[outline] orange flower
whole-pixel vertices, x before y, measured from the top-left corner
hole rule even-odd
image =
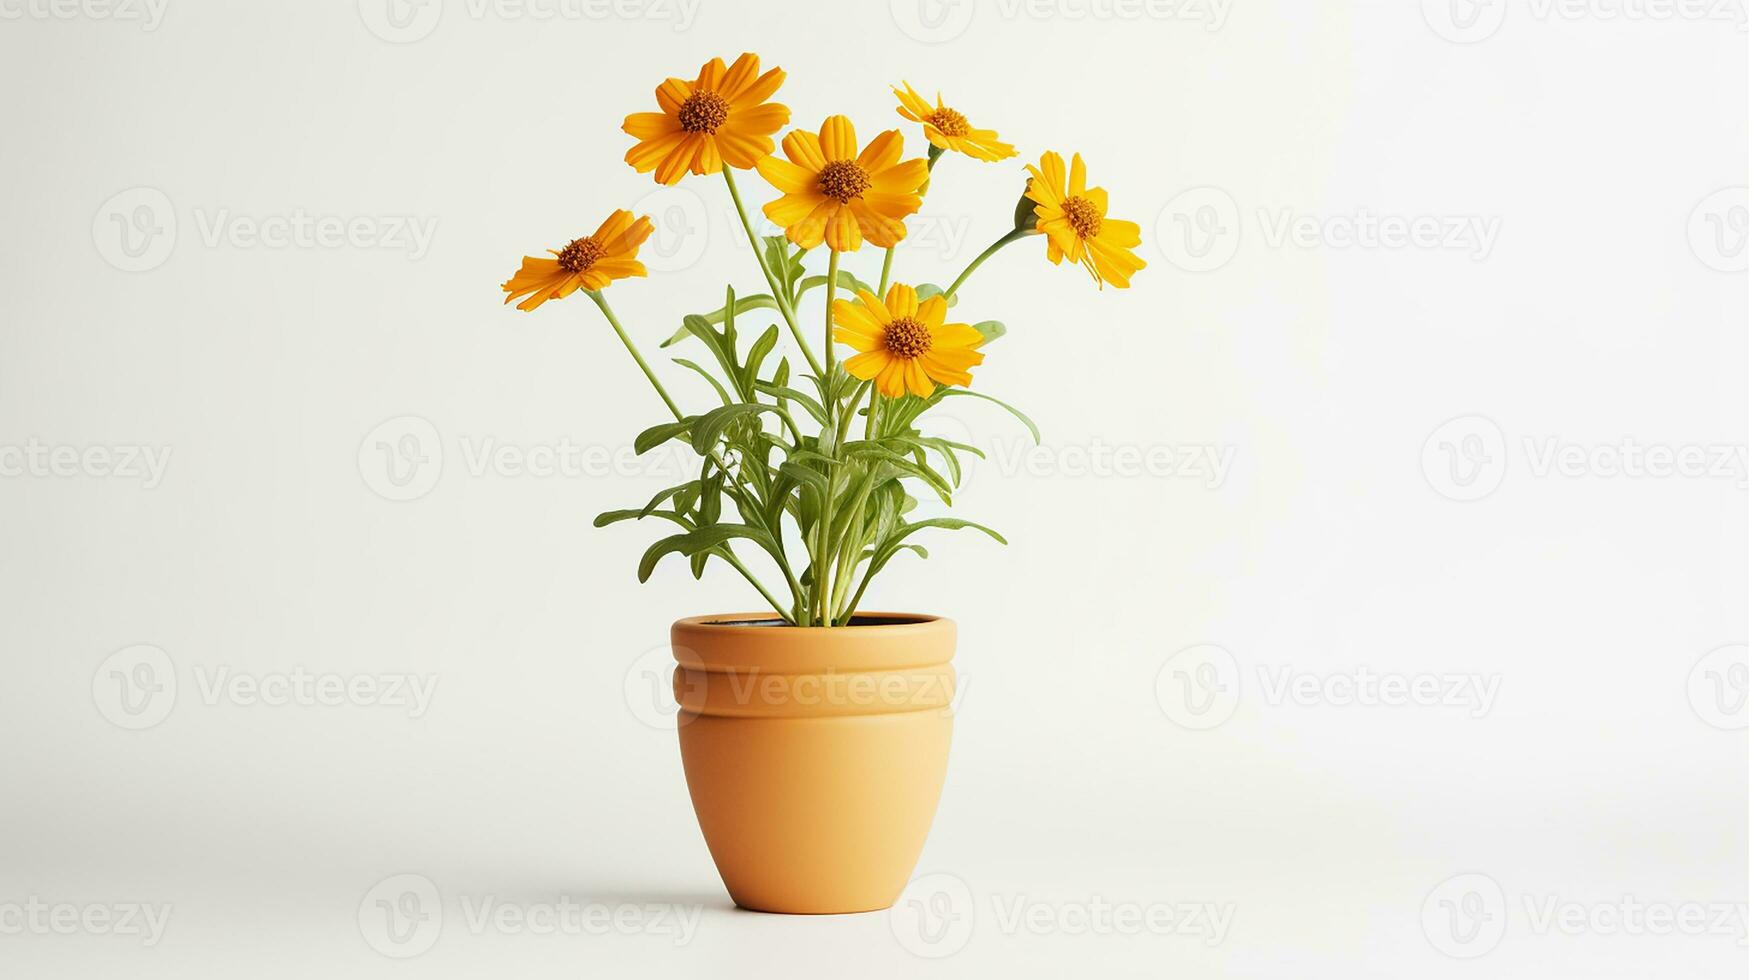
[[[1087,188],[1084,163],[1078,153],[1073,155],[1071,168],[1066,175],[1061,155],[1047,151],[1037,167],[1027,166],[1030,177],[1024,196],[1034,202],[1038,231],[1047,236],[1047,256],[1054,265],[1066,258],[1085,267],[1101,289],[1107,280],[1119,288],[1127,288],[1132,275],[1147,265],[1132,252],[1141,242],[1138,224],[1107,217],[1108,196],[1103,188]]]
[[[655,92],[662,111],[628,114],[621,128],[640,142],[627,152],[624,159],[640,173],[655,171],[656,182],[672,186],[689,170],[695,174],[717,174],[724,164],[747,170],[774,151],[771,136],[790,120],[787,106],[766,102],[782,84],[786,73],[776,68],[760,75],[758,56],[745,52],[728,68],[719,57],[703,65],[695,82],[669,77]]]
[[[900,101],[898,112],[902,117],[923,124],[925,136],[932,145],[943,150],[957,151],[979,160],[996,161],[1017,155],[1014,147],[999,140],[995,130],[973,128],[963,114],[944,105],[938,92],[936,103],[933,107],[907,82],[903,82],[904,88],[893,87],[893,91]]]
[[[983,362],[983,354],[974,349],[984,341],[981,333],[970,325],[944,323],[949,304],[939,293],[919,303],[914,287],[894,283],[884,301],[867,291],[859,291],[856,304],[841,299],[833,303],[834,338],[861,352],[844,362],[844,369],[855,378],[874,381],[876,389],[885,397],[898,398],[909,392],[922,398],[933,393],[935,384],[969,386],[972,379],[968,369]]]
[[[789,163],[770,155],[759,161],[757,170],[784,195],[764,207],[765,216],[786,229],[787,240],[808,249],[825,242],[836,252],[858,250],[864,238],[878,247],[891,248],[906,236],[903,219],[921,208],[919,189],[930,177],[926,160],[919,158],[901,162],[903,138],[896,129],[879,134],[858,154],[854,129],[847,116],[837,115],[826,118],[818,135],[793,129],[782,142]]]
[[[507,293],[505,303],[527,296],[517,309],[531,312],[550,299],[562,299],[580,288],[591,291],[600,290],[616,279],[647,275],[644,265],[636,260],[637,250],[653,231],[653,224],[648,216],[633,217],[629,211],[617,210],[591,235],[574,240],[562,249],[550,252],[555,258],[525,257],[517,273],[500,287]]]

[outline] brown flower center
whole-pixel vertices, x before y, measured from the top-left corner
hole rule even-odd
[[[821,193],[843,204],[861,196],[872,184],[872,179],[866,170],[853,161],[838,160],[827,162],[818,175],[818,185]]]
[[[932,338],[928,327],[917,319],[909,317],[899,317],[892,320],[885,326],[884,343],[889,352],[902,358],[917,358],[928,352],[932,346]]]
[[[944,107],[939,109],[930,116],[928,121],[947,136],[952,137],[964,136],[970,131],[969,123],[964,115],[953,109]]]
[[[715,93],[699,91],[689,96],[679,109],[678,118],[681,126],[686,132],[714,134],[729,116],[729,103]]]
[[[1062,206],[1066,219],[1079,237],[1085,239],[1097,236],[1102,226],[1102,215],[1096,205],[1088,199],[1080,196],[1071,196],[1064,201]]]
[[[570,273],[577,274],[586,271],[603,255],[604,249],[593,237],[583,237],[573,241],[558,253],[557,260],[560,268]]]

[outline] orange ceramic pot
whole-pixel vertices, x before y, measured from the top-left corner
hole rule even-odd
[[[746,909],[786,913],[845,913],[886,909],[896,901],[911,876],[931,824],[943,785],[951,737],[956,629],[951,620],[929,616],[878,613],[857,615],[854,625],[839,628],[789,627],[755,613],[683,619],[672,626],[680,749],[691,798],[709,850],[733,901]]]

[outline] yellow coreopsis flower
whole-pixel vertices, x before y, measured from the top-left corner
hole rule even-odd
[[[1140,230],[1137,223],[1106,218],[1108,200],[1104,188],[1086,188],[1085,169],[1080,154],[1075,154],[1067,177],[1060,154],[1046,151],[1037,167],[1027,166],[1031,175],[1024,195],[1036,204],[1037,229],[1048,237],[1047,256],[1054,265],[1065,257],[1084,266],[1100,286],[1107,281],[1120,288],[1127,288],[1131,275],[1147,265],[1131,251],[1140,244]]]
[[[500,287],[507,293],[506,303],[525,297],[517,309],[531,312],[550,299],[562,299],[579,289],[600,290],[616,279],[647,275],[644,265],[635,259],[638,249],[653,231],[653,224],[648,216],[635,217],[628,211],[616,209],[594,234],[574,240],[560,250],[550,251],[554,258],[525,257],[518,272]]]
[[[771,155],[758,161],[758,171],[784,195],[764,207],[765,216],[785,229],[788,240],[806,249],[824,242],[836,252],[857,251],[864,239],[879,247],[891,248],[906,236],[903,220],[922,206],[918,189],[929,179],[928,165],[922,158],[900,162],[904,142],[898,130],[883,131],[858,154],[854,129],[848,117],[837,115],[826,118],[818,135],[794,129],[782,140],[787,162]]]
[[[884,301],[864,289],[858,291],[858,301],[836,300],[833,305],[834,338],[861,352],[844,362],[844,369],[855,378],[873,381],[881,395],[897,399],[908,392],[924,398],[933,393],[935,384],[970,386],[969,368],[982,362],[983,354],[975,349],[984,339],[976,329],[965,323],[945,324],[948,302],[939,294],[919,303],[914,287],[894,283]]]
[[[640,142],[626,153],[625,160],[640,173],[655,171],[654,180],[667,186],[678,182],[688,170],[695,174],[717,174],[725,163],[745,170],[773,152],[772,134],[789,122],[789,109],[784,105],[766,102],[782,84],[786,74],[778,68],[759,75],[759,57],[745,52],[729,67],[718,57],[703,65],[696,81],[668,78],[655,92],[661,111],[628,114],[622,128]]]
[[[904,88],[893,87],[893,91],[899,100],[898,113],[903,117],[923,124],[925,136],[931,144],[944,150],[957,151],[982,161],[997,161],[1016,155],[1014,147],[999,140],[994,130],[973,128],[963,114],[943,104],[939,92],[934,108],[907,82],[903,82]]]

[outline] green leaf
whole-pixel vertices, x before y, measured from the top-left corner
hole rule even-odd
[[[767,265],[773,276],[783,284],[786,295],[793,297],[797,295],[797,286],[803,277],[805,270],[802,260],[804,249],[791,253],[787,239],[782,236],[770,236],[764,239],[766,243],[765,254]]]
[[[985,320],[972,325],[983,337],[982,345],[987,344],[1005,335],[1007,331],[1005,326],[1002,322],[994,320]]]
[[[796,401],[821,425],[826,425],[826,417],[824,409],[819,401],[804,393],[778,383],[761,381],[755,384],[758,390],[779,400],[780,404],[787,401]]]
[[[661,559],[667,555],[678,552],[690,556],[719,547],[736,538],[754,539],[769,550],[776,545],[762,530],[743,524],[717,524],[664,538],[652,544],[640,560],[638,576],[640,582],[646,582]]]
[[[691,435],[691,443],[699,452],[708,454],[709,450],[714,447],[726,429],[735,421],[765,413],[776,414],[777,410],[774,406],[748,402],[731,404],[713,410],[693,420]]]
[[[931,283],[924,283],[916,285],[915,289],[919,302],[934,296],[944,294],[944,290],[938,285]],[[947,303],[950,308],[958,304],[958,294],[947,298]]]
[[[646,515],[652,512],[662,503],[670,498],[676,498],[676,510],[683,512],[689,510],[687,492],[696,493],[699,485],[696,481],[677,485],[663,490],[654,495],[640,514]]]
[[[733,403],[734,400],[720,382],[704,368],[691,360],[682,358],[674,358],[673,362],[696,372],[706,380],[716,392],[725,405]]]
[[[973,522],[951,517],[938,517],[902,525],[895,533],[880,544],[867,574],[871,577],[896,554],[903,539],[918,531],[930,528],[937,528],[954,530],[969,528],[981,531],[1005,546],[1008,542],[1001,534],[986,526]]]
[[[1026,426],[1037,444],[1042,442],[1040,431],[1035,423],[1021,411],[1005,402],[988,395],[965,388],[943,386],[938,389],[937,397],[970,396],[994,403],[1007,411]]]
[[[774,323],[756,340],[749,351],[745,365],[742,370],[742,391],[749,393],[755,391],[759,370],[767,356],[774,350],[780,335],[777,327]]]
[[[737,298],[733,305],[733,312],[737,315],[758,309],[778,310],[777,301],[769,294],[755,294]],[[684,325],[658,346],[667,348],[689,337],[696,336],[691,329]],[[722,324],[730,312],[730,307],[725,307],[700,315],[709,325]]]
[[[840,269],[838,273],[838,288],[854,293],[859,290],[872,293],[875,291],[873,286],[859,279],[847,270]],[[821,275],[807,277],[801,280],[798,295],[805,295],[808,291],[826,284],[827,276]]]
[[[612,524],[627,520],[640,520],[646,517],[657,517],[669,520],[685,528],[691,529],[694,525],[683,516],[674,512],[657,510],[616,510],[602,513],[596,517],[593,523],[596,528],[606,527]]]
[[[686,433],[696,421],[696,417],[689,417],[684,420],[661,423],[651,427],[640,433],[634,441],[635,454],[641,455],[653,448]]]
[[[778,472],[799,484],[803,484],[813,487],[823,494],[829,492],[830,480],[826,474],[793,460],[789,460],[780,465]]]

